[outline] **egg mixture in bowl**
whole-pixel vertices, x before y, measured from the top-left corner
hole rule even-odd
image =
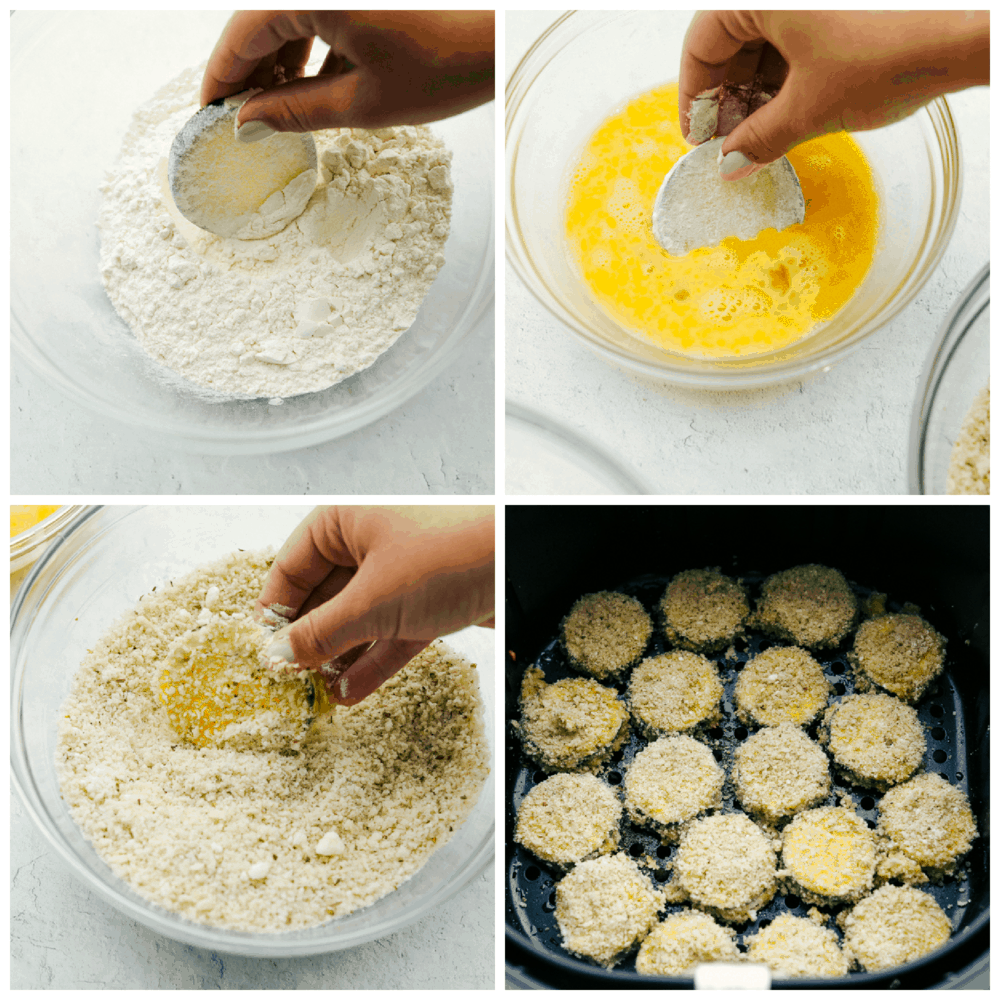
[[[650,227],[650,210],[665,175],[691,147],[684,140],[678,115],[678,86],[673,82],[635,98],[601,124],[583,150],[570,184],[567,211],[567,239],[574,261],[597,301],[627,330],[668,350],[703,357],[745,356],[784,347],[808,335],[816,324],[834,315],[854,293],[872,264],[876,244],[878,208],[871,171],[861,150],[845,132],[818,137],[797,147],[789,154],[806,200],[806,221],[779,231],[769,227],[751,241],[730,237],[717,246],[674,257],[657,244]]]
[[[680,133],[675,82],[683,39],[692,13],[664,11],[577,12],[561,16],[530,49],[508,80],[506,113],[507,197],[507,251],[512,267],[535,297],[584,343],[618,366],[662,380],[707,388],[747,388],[786,380],[829,367],[900,312],[918,292],[941,258],[956,220],[962,184],[958,140],[946,100],[937,99],[907,119],[876,131],[825,136],[800,145],[790,154],[806,198],[806,220],[779,233],[769,229],[752,241],[726,240],[719,247],[672,258],[654,243],[650,228],[653,200],[667,170],[689,148]]]

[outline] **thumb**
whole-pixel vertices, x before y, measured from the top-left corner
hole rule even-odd
[[[361,71],[356,68],[346,73],[319,76],[293,81],[265,91],[251,98],[243,104],[238,113],[238,138],[242,141],[254,141],[265,138],[274,132],[307,132],[339,127],[377,127],[369,123],[372,113],[361,99],[363,91]]]
[[[390,595],[384,596],[379,585],[379,568],[375,559],[368,558],[343,589],[331,598],[277,633],[266,651],[268,656],[293,662],[302,668],[316,670],[323,665],[339,658],[355,647],[383,638],[395,638],[395,630],[399,624],[398,602]]]
[[[725,158],[723,169],[729,164],[730,170],[721,174],[724,180],[737,180],[778,159],[809,136],[808,124],[793,113],[792,82],[790,78],[775,98],[766,103],[734,128],[726,138],[720,150]],[[745,162],[739,159],[741,154]]]
[[[371,694],[407,664],[412,658],[429,645],[432,640],[408,640],[386,639],[377,641],[366,650],[346,669],[335,669],[331,672],[322,671],[330,700],[338,704],[351,706],[358,703]]]

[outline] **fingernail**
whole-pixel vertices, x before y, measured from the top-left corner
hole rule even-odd
[[[724,156],[720,165],[720,176],[732,180],[739,179],[750,174],[754,165],[750,159],[740,152],[732,151]]]
[[[294,653],[289,639],[285,637],[278,637],[269,644],[265,651],[265,655],[273,666],[277,662],[294,663]]]
[[[265,139],[270,136],[276,134],[276,131],[262,121],[249,121],[239,126],[236,133],[237,141],[245,143],[255,142]]]

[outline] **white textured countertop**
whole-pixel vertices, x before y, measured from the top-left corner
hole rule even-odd
[[[947,97],[957,125],[965,164],[963,193],[957,225],[941,263],[913,302],[896,318],[830,371],[777,387],[739,392],[706,392],[676,388],[618,370],[589,351],[541,307],[508,266],[506,270],[506,396],[574,429],[648,484],[651,492],[682,495],[819,494],[906,494],[906,467],[910,418],[920,374],[938,328],[964,288],[989,258],[989,89],[978,87]],[[552,12],[508,12],[506,19],[506,76],[556,14]]]

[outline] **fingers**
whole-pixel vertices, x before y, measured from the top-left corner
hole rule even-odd
[[[392,117],[379,112],[377,88],[367,71],[356,68],[348,72],[334,76],[319,76],[297,80],[268,90],[253,97],[242,106],[238,115],[239,125],[252,121],[262,122],[278,132],[304,132],[339,127],[379,127],[389,123],[386,119]]]
[[[681,58],[679,80],[679,107],[682,132],[686,139],[689,133],[689,111],[691,102],[696,95],[721,84],[726,77],[727,68],[731,59],[736,56],[747,42],[758,41],[762,44],[763,40],[744,24],[725,16],[727,12],[707,11],[695,15],[686,33]]]
[[[275,643],[287,643],[288,647],[280,646],[282,657],[309,669],[317,669],[323,664],[341,656],[360,644],[397,636],[400,625],[401,606],[396,593],[397,588],[375,565],[375,561],[369,558],[336,595],[300,617],[290,626],[276,633]],[[440,632],[429,623],[422,638],[432,639]]]
[[[738,152],[748,159],[753,166],[723,175],[723,179],[737,180],[776,160],[816,131],[797,115],[792,95],[795,89],[790,77],[789,84],[780,91],[777,97],[762,106],[733,129],[722,144],[723,157]]]
[[[280,58],[282,64],[299,76],[306,63],[316,31],[309,14],[276,13],[265,11],[242,11],[235,13],[227,24],[208,61],[202,85],[201,100],[202,107],[219,98],[233,95],[250,86],[271,85],[273,73],[268,83],[250,82],[259,67],[269,61],[271,68]]]
[[[493,99],[494,87],[492,70],[461,75],[420,70],[394,76],[363,66],[354,66],[346,73],[313,77],[270,89],[250,99],[239,111],[239,124],[259,120],[276,131],[300,132],[342,127],[373,128],[426,124],[464,112]]]
[[[255,606],[255,612],[259,617],[264,610],[274,607],[285,617],[295,618],[313,591],[327,580],[339,564],[351,571],[356,564],[344,546],[330,545],[330,538],[338,535],[339,516],[334,508],[317,507],[295,528],[278,552]],[[346,585],[347,579],[336,578],[342,585]]]
[[[330,700],[343,705],[355,705],[371,694],[400,670],[415,656],[429,645],[431,640],[401,640],[390,639],[378,641],[363,653],[351,667],[326,684]]]

